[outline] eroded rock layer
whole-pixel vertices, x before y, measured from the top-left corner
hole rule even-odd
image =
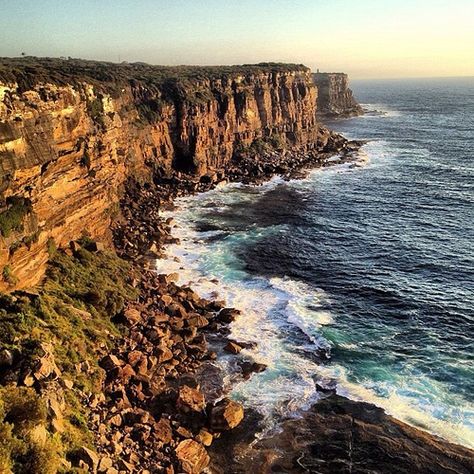
[[[318,113],[322,115],[337,117],[347,117],[359,115],[363,113],[362,109],[355,99],[352,91],[349,87],[349,83],[347,74],[341,73],[318,73],[312,74],[313,80],[318,90],[318,97],[317,101]]]
[[[277,148],[305,150],[317,148],[325,138],[318,130],[315,114],[317,89],[312,82],[309,70],[303,66],[266,64],[253,66],[218,68],[169,68],[135,64],[118,65],[85,61],[23,58],[0,60],[0,267],[2,274],[0,289],[31,286],[41,279],[48,256],[48,247],[65,245],[86,231],[94,238],[106,238],[115,215],[122,185],[129,176],[144,180],[183,172],[198,176],[209,175],[225,168],[237,151],[270,144]]]

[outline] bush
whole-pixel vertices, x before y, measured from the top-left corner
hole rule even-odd
[[[54,238],[50,237],[49,237],[46,244],[47,250],[49,256],[52,257],[54,256],[57,250],[56,244]]]
[[[27,236],[23,238],[23,244],[30,250],[33,243],[37,243],[39,239],[39,237],[40,231],[36,231],[36,232]]]
[[[14,286],[18,281],[17,277],[13,275],[13,273],[10,265],[7,265],[3,267],[2,273],[2,277],[4,281],[10,285]]]
[[[0,389],[0,472],[5,473],[9,472],[39,474],[53,474],[57,472],[59,465],[59,458],[58,447],[48,436],[45,443],[38,442],[31,434],[32,430],[38,426],[46,426],[46,410],[43,402],[33,389],[24,387],[5,387]]]
[[[102,127],[104,124],[104,105],[102,102],[102,97],[98,97],[88,102],[87,106],[87,110],[93,121]]]
[[[3,421],[13,425],[15,434],[27,432],[37,425],[46,422],[46,409],[42,401],[33,389],[25,387],[5,387],[0,389],[0,398],[2,399],[3,411]]]
[[[23,226],[23,221],[26,216],[32,212],[32,204],[30,200],[26,198],[13,196],[6,199],[8,208],[0,214],[0,233],[5,237],[9,237],[12,231],[21,230]]]

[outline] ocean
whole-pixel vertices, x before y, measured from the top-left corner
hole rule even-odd
[[[189,283],[203,296],[220,297],[243,312],[231,326],[230,338],[253,344],[242,352],[243,357],[267,364],[267,370],[243,381],[235,367],[235,355],[218,359],[229,375],[227,381],[232,396],[262,413],[267,431],[275,428],[283,417],[296,416],[322,396],[320,388],[333,389],[346,397],[375,403],[397,418],[464,446],[474,446],[474,78],[387,81],[353,81],[354,94],[368,112],[364,116],[330,122],[329,126],[349,138],[368,140],[355,163],[314,170],[304,179],[287,181],[277,177],[262,186],[226,185],[209,192],[179,200],[172,214],[177,224],[175,233],[182,243],[168,247],[168,258],[157,262],[159,272],[180,271],[180,283]]]

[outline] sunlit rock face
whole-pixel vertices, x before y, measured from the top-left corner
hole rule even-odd
[[[305,150],[318,146],[318,125],[316,121],[317,90],[306,67],[297,65],[261,66],[184,70],[182,79],[179,69],[154,68],[146,65],[116,65],[83,61],[25,59],[0,59],[0,271],[0,290],[32,286],[41,280],[51,245],[62,246],[86,232],[105,241],[109,240],[110,224],[116,216],[123,184],[129,175],[143,181],[180,172],[199,176],[226,168],[237,146],[247,146],[260,137],[278,138],[285,148]]]
[[[352,91],[349,87],[347,74],[341,73],[318,73],[312,74],[313,80],[318,90],[318,98],[317,100],[318,114],[329,116],[336,116],[346,117],[359,115],[363,113],[361,106],[357,102],[354,97]]]

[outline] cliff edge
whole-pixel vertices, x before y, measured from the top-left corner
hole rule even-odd
[[[354,97],[352,91],[349,87],[348,75],[344,73],[322,73],[318,72],[311,75],[318,90],[318,97],[317,102],[318,114],[322,116],[335,117],[349,117],[363,114],[363,110]]]
[[[316,121],[316,88],[311,79],[310,70],[303,65],[281,64],[265,64],[223,67],[166,67],[143,64],[116,64],[91,61],[41,58],[2,58],[0,62],[0,272],[0,289],[24,288],[36,284],[43,275],[48,256],[48,245],[65,246],[86,231],[92,237],[107,241],[111,222],[115,219],[123,184],[129,176],[144,181],[183,173],[199,177],[225,170],[236,154],[245,151],[255,155],[267,149],[308,151],[325,148],[330,135]]]

